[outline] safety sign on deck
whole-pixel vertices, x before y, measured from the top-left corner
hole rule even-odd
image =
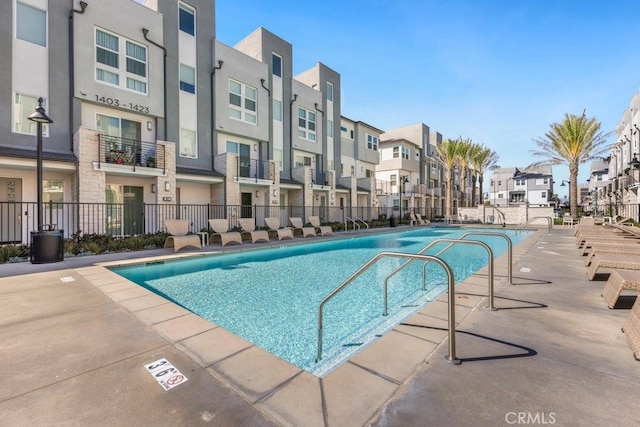
[[[147,370],[166,391],[189,380],[165,358],[163,358],[144,366]]]

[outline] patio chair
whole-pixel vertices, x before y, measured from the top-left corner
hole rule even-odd
[[[270,236],[275,234],[279,240],[288,239],[294,239],[293,230],[289,227],[285,227],[281,228],[279,220],[277,217],[270,217],[265,219],[265,225],[269,228]]]
[[[226,219],[208,219],[209,227],[215,232],[209,237],[219,239],[222,247],[229,243],[235,243],[242,244],[242,238],[240,233],[236,231],[229,231],[228,220]]]
[[[165,225],[167,232],[169,235],[165,241],[164,246],[166,248],[174,247],[174,253],[184,247],[192,246],[202,250],[202,243],[200,237],[194,234],[188,234],[190,222],[189,220],[179,220],[165,220]]]
[[[640,298],[637,298],[628,316],[623,325],[622,330],[625,334],[632,350],[635,359],[640,361]]]
[[[317,234],[318,233],[319,233],[323,236],[329,235],[333,234],[333,230],[331,226],[322,226],[320,220],[321,219],[317,216],[310,216],[308,219],[310,224],[315,228]]]
[[[248,235],[253,243],[264,241],[268,242],[270,240],[269,237],[268,231],[264,230],[255,230],[255,218],[239,218],[239,223],[242,230],[241,235],[244,236]]]
[[[316,232],[314,227],[306,227],[303,223],[302,218],[298,217],[290,217],[289,219],[290,223],[293,228],[293,232],[294,236],[298,231],[304,237],[316,237]]]
[[[640,271],[632,270],[616,269],[611,273],[603,290],[602,295],[609,308],[613,309],[617,302],[622,292],[626,290],[640,291]]]
[[[415,214],[415,215],[420,225],[429,225],[431,224],[430,220],[426,219],[425,219],[418,213]]]
[[[569,226],[567,227],[573,228],[575,224],[575,221],[573,217],[569,214],[565,213],[563,217],[562,225],[565,226]]]
[[[623,257],[636,257],[640,259],[640,244],[621,245],[617,244],[609,246],[598,245],[589,252],[586,256],[585,262],[585,266],[589,266],[594,260],[594,257],[601,256],[606,256],[617,255]]]
[[[627,257],[615,255],[609,255],[611,256],[596,257],[595,261],[592,261],[587,273],[589,280],[593,280],[596,274],[600,268],[619,269],[640,270],[640,262],[637,257]]]

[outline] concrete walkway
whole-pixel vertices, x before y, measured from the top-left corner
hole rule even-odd
[[[636,362],[620,328],[629,310],[609,310],[600,295],[604,282],[588,282],[585,267],[574,243],[573,229],[554,229],[552,235],[542,230],[515,248],[514,286],[506,283],[504,266],[496,271],[502,278],[495,287],[497,311],[486,310],[486,272],[481,272],[460,286],[457,298],[457,355],[463,364],[456,366],[446,362],[446,296],[436,300],[322,380],[282,362],[212,324],[115,276],[96,263],[162,255],[177,256],[165,251],[67,259],[62,263],[39,265],[26,264],[0,265],[0,360],[4,378],[0,383],[0,425],[117,425],[314,426],[488,426],[522,424],[537,425],[640,426],[640,362]],[[164,357],[189,380],[166,392],[143,366]]]

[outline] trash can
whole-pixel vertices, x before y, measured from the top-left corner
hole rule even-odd
[[[40,230],[31,232],[30,260],[32,264],[50,263],[63,261],[64,253],[64,235],[63,230],[56,230],[54,225],[42,225]]]
[[[395,227],[397,226],[396,219],[394,216],[391,216],[389,219],[389,226],[391,227]]]

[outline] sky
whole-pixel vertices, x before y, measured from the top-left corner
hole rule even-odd
[[[534,140],[544,137],[552,123],[562,121],[566,113],[579,115],[583,112],[599,121],[604,132],[613,132],[609,142],[614,143],[616,126],[640,86],[640,17],[636,1],[629,0],[326,0],[316,3],[285,0],[216,0],[216,39],[231,47],[258,28],[263,27],[292,44],[294,75],[311,68],[320,62],[341,74],[342,115],[353,120],[362,121],[382,130],[424,123],[447,138],[463,137],[491,148],[498,154],[500,167],[524,167],[542,159],[531,154],[537,147]],[[570,178],[567,166],[553,167],[555,183],[554,191],[562,197],[568,193],[568,186],[560,188],[559,183]],[[585,183],[589,176],[589,163],[580,166],[579,183]]]

